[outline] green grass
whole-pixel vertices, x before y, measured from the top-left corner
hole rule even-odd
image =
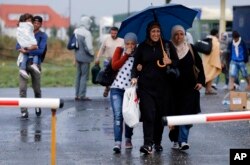
[[[49,38],[48,43],[48,50],[46,56],[45,61],[42,65],[42,70],[41,83],[42,87],[72,87],[75,83],[75,79],[76,69],[73,63],[74,59],[73,51],[68,51],[66,47],[66,42],[53,38]],[[0,34],[0,88],[17,87],[19,86],[19,70],[16,64],[16,61],[18,53],[15,49],[16,41],[15,37],[1,36]],[[88,85],[93,85],[91,82],[91,73],[89,77]],[[98,50],[98,47],[95,43],[94,50]],[[93,67],[93,61],[90,66]],[[28,84],[31,85],[31,83]]]
[[[42,66],[42,70],[41,83],[42,87],[70,87],[74,86],[76,69],[72,62],[70,62],[66,64],[55,64],[43,63]],[[15,61],[11,60],[4,60],[0,59],[0,88],[13,87],[18,87],[19,83],[18,81],[19,79],[19,71]],[[91,73],[90,75],[88,85],[92,85],[91,81]],[[29,81],[31,81],[30,78]],[[28,84],[31,85],[31,83]]]

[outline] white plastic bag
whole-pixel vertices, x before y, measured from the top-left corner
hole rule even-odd
[[[139,103],[139,99],[137,97],[136,90],[136,86],[132,86],[128,88],[125,91],[123,99],[123,105],[122,110],[124,121],[128,126],[132,128],[136,127],[139,123],[140,117]]]

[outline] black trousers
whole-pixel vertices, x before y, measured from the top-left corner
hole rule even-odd
[[[162,101],[162,97],[157,97],[144,91],[139,91],[140,105],[141,115],[141,119],[143,123],[144,142],[144,146],[145,145],[161,144],[162,136],[164,127],[162,121],[162,115],[161,111],[163,106]]]

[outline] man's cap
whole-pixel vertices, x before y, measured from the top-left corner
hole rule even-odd
[[[40,16],[34,16],[33,18],[33,22],[36,21],[40,22],[41,24],[43,22],[43,18]]]

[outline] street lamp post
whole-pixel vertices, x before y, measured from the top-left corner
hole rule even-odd
[[[130,0],[128,0],[128,17],[130,14]]]

